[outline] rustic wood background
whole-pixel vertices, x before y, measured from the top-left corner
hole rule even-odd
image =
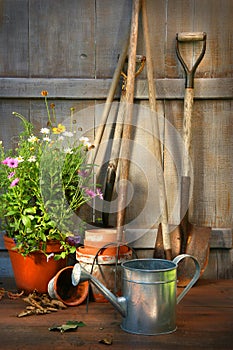
[[[70,107],[75,107],[78,127],[83,132],[87,131],[93,136],[98,117],[97,106],[104,103],[119,56],[129,31],[131,11],[131,0],[59,0],[55,1],[37,0],[0,0],[0,138],[8,148],[15,144],[21,126],[18,120],[12,116],[12,111],[21,112],[39,128],[45,124],[46,112],[43,99],[40,95],[41,90],[47,90],[56,107],[58,121],[68,118]],[[182,136],[183,101],[184,95],[184,73],[176,57],[175,48],[176,33],[183,31],[205,31],[207,35],[207,48],[205,56],[197,70],[195,84],[195,98],[193,116],[191,156],[194,171],[193,192],[189,214],[191,221],[200,225],[209,225],[214,228],[222,228],[227,241],[227,259],[223,264],[229,264],[230,248],[232,244],[231,230],[233,225],[233,128],[232,116],[233,80],[232,74],[233,70],[232,22],[233,4],[232,0],[147,0],[156,89],[158,102],[158,114],[161,119],[166,118]],[[164,141],[164,161],[169,207],[171,215],[177,196],[177,182],[175,166],[169,151],[170,140],[164,123],[163,133]],[[135,97],[138,104],[148,107],[148,99],[146,73],[146,68],[137,79]],[[138,54],[145,54],[141,22],[140,18],[138,49]],[[134,200],[129,207],[128,214],[129,219],[134,216],[138,209]],[[147,191],[143,189],[137,196],[138,204],[146,201]],[[192,56],[189,51],[184,51],[185,58],[191,63],[197,53],[194,49]],[[153,214],[155,202],[144,217],[145,223]],[[138,174],[136,169],[135,174],[131,174],[131,181],[137,185]],[[152,167],[148,165],[147,175],[154,171]],[[177,224],[178,217],[171,217],[172,223]],[[118,88],[116,99],[120,97]],[[142,138],[139,132],[137,138]]]

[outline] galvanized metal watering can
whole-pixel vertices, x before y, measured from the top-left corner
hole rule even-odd
[[[90,280],[120,313],[123,317],[122,321],[121,328],[129,333],[149,335],[167,334],[176,330],[176,304],[180,302],[184,296],[195,283],[198,279],[200,275],[200,267],[198,262],[194,257],[187,254],[183,254],[178,256],[172,261],[161,259],[141,259],[131,260],[121,263],[123,276],[122,297],[117,297],[93,276],[82,268],[78,263],[74,266],[72,276],[72,284],[76,285],[80,282]],[[177,267],[179,262],[185,258],[190,258],[194,261],[196,269],[193,278],[177,298],[176,296],[177,276]]]

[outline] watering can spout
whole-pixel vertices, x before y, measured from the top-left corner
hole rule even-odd
[[[76,263],[73,269],[72,276],[72,283],[73,285],[77,285],[78,283],[86,281],[90,281],[96,287],[113,306],[121,315],[122,317],[126,317],[127,313],[127,305],[126,298],[124,297],[117,297],[109,290],[97,279],[91,274],[81,267],[79,263]]]

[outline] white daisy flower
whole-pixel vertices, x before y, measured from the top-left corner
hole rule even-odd
[[[80,142],[85,143],[89,141],[89,138],[87,137],[81,137],[79,140]]]
[[[32,157],[28,158],[28,161],[31,162],[36,162],[36,156],[30,156]]]
[[[69,147],[64,149],[64,153],[69,154],[73,154],[73,152],[71,148]]]
[[[36,136],[32,135],[28,138],[28,142],[33,143],[37,142],[39,140]]]
[[[50,135],[50,129],[46,128],[42,128],[40,131],[40,133],[48,135],[49,133]]]
[[[92,147],[92,143],[89,142],[89,138],[87,137],[82,137],[78,140],[83,143],[83,145],[87,147],[88,148]]]
[[[24,161],[24,158],[21,156],[20,156],[15,159],[17,159],[19,163]]]
[[[50,136],[45,136],[43,139],[44,141],[49,142],[52,140],[48,137]]]
[[[73,137],[74,136],[73,132],[66,131],[62,133],[64,134],[62,135],[69,137]]]

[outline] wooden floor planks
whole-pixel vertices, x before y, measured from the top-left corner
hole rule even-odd
[[[114,350],[126,350],[179,349],[221,349],[233,349],[233,280],[209,281],[201,281],[195,285],[177,307],[177,331],[168,335],[151,336],[133,335],[125,332],[120,329],[121,318],[110,304],[89,303],[87,312],[85,304],[45,315],[18,318],[17,314],[25,308],[25,303],[22,299],[10,300],[5,296],[0,302],[0,349],[8,350],[27,350],[31,349],[36,350],[50,349],[59,350],[84,349],[99,350],[108,348]],[[83,321],[87,326],[80,328],[74,332],[62,333],[49,331],[50,326],[63,324],[69,320]],[[99,339],[112,338],[112,345],[99,344]],[[0,287],[5,287],[4,281],[0,281]]]

